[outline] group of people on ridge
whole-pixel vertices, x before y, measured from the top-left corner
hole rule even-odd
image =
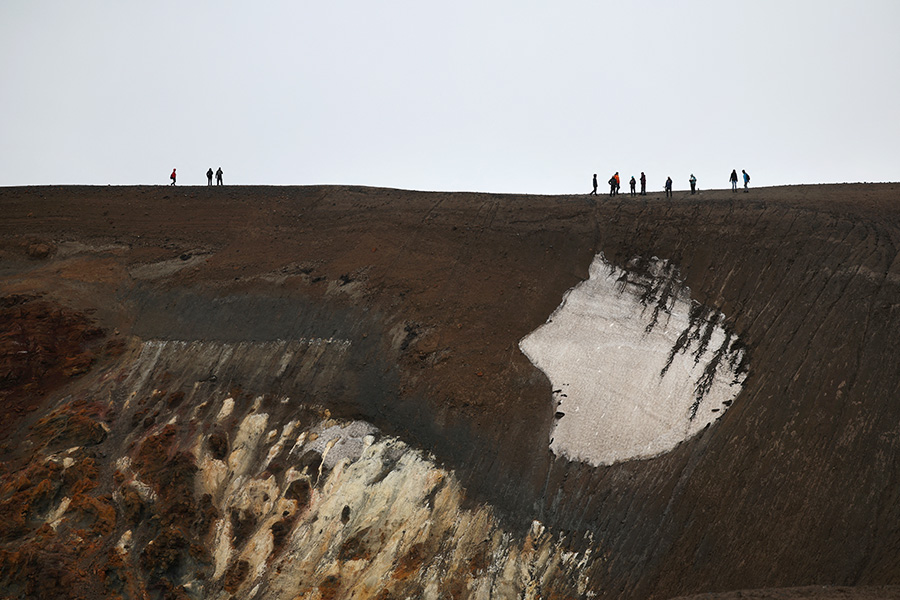
[[[610,186],[610,195],[616,195],[619,193],[620,185],[620,177],[617,171],[610,179],[608,183]],[[646,176],[642,171],[640,179],[641,188],[640,195],[646,195]],[[636,187],[637,181],[634,176],[632,176],[629,183],[632,196],[636,195]],[[597,174],[593,174],[593,190],[590,195],[596,195],[598,186],[597,178]]]
[[[223,185],[223,171],[220,166],[215,173],[216,181],[216,185]],[[211,167],[210,167],[206,174],[207,176],[209,186],[213,185],[212,182],[214,173]],[[171,181],[171,185],[176,185],[176,170],[174,167],[170,177]]]
[[[216,181],[216,185],[223,185],[223,172],[220,166],[215,173]],[[207,172],[208,185],[211,186],[212,184],[213,172],[211,166]]]
[[[620,187],[620,177],[617,171],[608,181],[611,196],[618,195]],[[666,179],[664,190],[667,198],[673,195],[672,189],[673,182],[670,176]],[[641,172],[640,179],[640,195],[646,195],[646,177],[644,172]],[[689,180],[692,195],[697,192],[697,178],[692,173]],[[733,170],[730,179],[732,186],[732,191],[737,191],[737,187],[738,177],[735,169]],[[636,190],[637,181],[633,175],[629,181],[630,187],[630,194],[633,196],[637,195]],[[745,170],[742,169],[745,193],[747,192],[750,177]],[[598,182],[597,179],[597,174],[593,174],[593,191],[588,195],[597,195]]]
[[[733,170],[730,177],[730,181],[732,185],[732,191],[735,192],[737,191],[738,177],[736,170]],[[745,192],[748,192],[748,186],[750,179],[750,177],[745,170],[742,170],[744,189]]]

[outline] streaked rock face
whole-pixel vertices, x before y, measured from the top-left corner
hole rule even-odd
[[[551,379],[557,419],[549,446],[558,455],[599,465],[658,455],[696,434],[722,415],[733,402],[747,373],[739,340],[723,328],[725,316],[692,303],[688,289],[678,280],[676,272],[664,260],[633,261],[634,272],[616,268],[597,255],[591,266],[589,279],[570,290],[546,323],[522,340],[519,348]]]
[[[488,508],[464,509],[464,494],[453,474],[435,466],[429,459],[398,440],[368,434],[357,454],[342,456],[320,481],[318,470],[290,468],[282,481],[261,475],[228,486],[221,500],[223,512],[239,510],[255,511],[255,532],[242,545],[233,545],[234,537],[226,519],[217,522],[216,569],[209,587],[243,591],[260,598],[315,597],[335,592],[340,597],[397,597],[442,598],[446,589],[455,589],[467,597],[538,597],[543,586],[573,576],[589,561],[589,557],[566,551],[566,546],[536,522],[524,540],[503,530]],[[333,437],[319,437],[297,450],[304,455],[322,439],[333,449],[345,445],[363,423],[329,424],[322,433]],[[237,587],[227,577],[237,569],[247,577]],[[311,489],[308,498],[295,498],[292,489]]]
[[[88,392],[120,405],[124,413],[111,435],[120,455],[116,462],[116,486],[108,500],[124,518],[118,521],[115,551],[124,564],[115,576],[138,590],[168,586],[177,597],[218,598],[444,598],[450,589],[456,598],[541,598],[553,590],[587,589],[593,549],[574,550],[569,540],[549,532],[539,521],[519,523],[512,531],[502,524],[489,505],[471,503],[454,473],[437,465],[429,455],[363,421],[338,421],[325,410],[302,405],[289,397],[251,396],[231,387],[227,374],[239,373],[246,365],[271,365],[271,372],[257,372],[258,379],[282,377],[286,371],[318,370],[337,362],[347,345],[326,340],[258,343],[187,342],[151,340],[143,344]],[[71,498],[65,496],[42,517],[59,536],[75,537]],[[83,456],[76,449],[54,457],[65,469],[76,467]],[[175,393],[155,387],[161,381],[190,393]]]

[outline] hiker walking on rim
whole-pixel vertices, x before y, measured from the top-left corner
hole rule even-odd
[[[695,194],[696,188],[696,183],[697,179],[696,178],[692,173],[689,180],[690,184],[691,190],[691,195]]]
[[[744,190],[746,194],[748,191],[748,186],[750,179],[750,177],[745,170],[742,170],[744,183]]]
[[[733,192],[736,192],[737,190],[738,177],[736,171],[737,170],[733,170],[730,176],[730,180]]]
[[[223,185],[223,172],[221,167],[220,166],[216,172],[216,184],[219,185]]]
[[[672,195],[672,182],[673,184],[671,177],[669,176],[666,181],[665,184],[665,191],[666,197],[671,197]]]
[[[597,195],[597,189],[598,185],[597,178],[597,174],[594,174],[593,177],[592,186],[593,184],[593,189],[591,193],[588,195]]]
[[[176,185],[176,170],[174,167],[170,177],[172,186]]]
[[[645,172],[641,172],[640,180],[641,188],[640,195],[646,195],[646,177],[644,173]]]
[[[630,183],[630,195],[635,197],[636,193],[636,180],[634,176],[632,176],[629,183]]]
[[[616,193],[616,183],[615,176],[613,176],[609,179],[608,183],[610,186],[610,196],[614,196]]]
[[[210,167],[206,174],[207,176],[208,182],[208,186],[212,186],[213,172],[213,171]]]

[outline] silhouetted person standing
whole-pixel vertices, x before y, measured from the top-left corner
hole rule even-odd
[[[666,181],[665,184],[665,191],[666,197],[671,197],[672,195],[672,185],[673,183],[671,177],[669,176]]]
[[[615,176],[612,176],[608,182],[610,186],[610,196],[611,196],[615,195],[616,191],[616,181]]]
[[[212,186],[213,175],[213,171],[210,167],[207,172],[208,184],[208,186]]]
[[[748,186],[750,179],[750,177],[745,170],[742,170],[743,177],[744,183],[744,190],[746,194],[748,191]]]
[[[598,182],[597,181],[597,174],[594,174],[592,183],[593,185],[593,189],[590,195],[597,195]]]
[[[692,173],[691,176],[689,180],[691,189],[691,195],[695,194],[696,188],[696,178]]]
[[[732,191],[735,192],[737,191],[738,177],[736,171],[737,170],[733,170],[731,175],[730,176],[730,180],[732,187]]]
[[[176,170],[174,167],[173,170],[170,176],[171,181],[171,185],[176,185]]]
[[[641,172],[640,180],[641,188],[640,195],[646,195],[646,177],[644,173],[645,172]]]
[[[630,183],[630,192],[631,196],[635,196],[636,194],[636,180],[634,176],[632,176],[629,183]]]
[[[216,172],[216,184],[219,185],[223,185],[223,172],[221,167],[219,167]]]

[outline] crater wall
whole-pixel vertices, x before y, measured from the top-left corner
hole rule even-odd
[[[860,590],[900,584],[900,483],[896,355],[900,349],[900,267],[897,259],[900,185],[774,187],[737,195],[712,189],[695,196],[623,198],[431,193],[352,187],[49,187],[0,189],[0,331],[2,438],[0,454],[0,590],[13,597],[203,598],[250,597],[666,598],[693,593],[818,585]],[[624,401],[626,426],[599,427],[612,400]]]

